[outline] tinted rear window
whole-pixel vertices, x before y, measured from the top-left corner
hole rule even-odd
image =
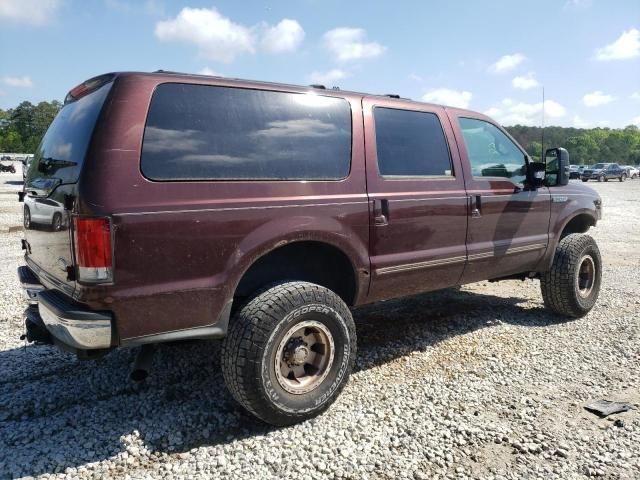
[[[378,166],[380,174],[384,176],[448,176],[452,175],[451,161],[447,144],[438,116],[432,113],[376,107],[374,111]]]
[[[154,180],[333,180],[345,178],[349,174],[351,155],[351,113],[349,103],[344,99],[308,94],[300,94],[222,87],[184,84],[163,84],[157,87],[152,99],[145,130],[141,162],[143,175]]]
[[[27,175],[27,187],[44,188],[50,189],[61,183],[73,183],[77,181],[80,173],[96,122],[113,81],[104,85],[95,91],[70,103],[64,105],[49,127],[39,146],[29,167]]]

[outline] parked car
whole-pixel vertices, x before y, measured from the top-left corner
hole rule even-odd
[[[232,396],[256,417],[278,426],[296,423],[325,411],[345,386],[356,357],[356,331],[349,307],[488,279],[539,278],[544,302],[549,311],[569,317],[583,317],[595,304],[601,284],[601,257],[595,241],[584,233],[601,218],[601,198],[590,188],[568,182],[568,152],[559,148],[546,151],[546,164],[533,162],[509,134],[492,119],[477,112],[402,99],[335,90],[162,72],[109,74],[94,78],[72,89],[46,135],[27,174],[25,191],[62,206],[48,212],[63,212],[62,229],[26,228],[23,243],[26,264],[17,272],[31,305],[26,312],[26,339],[32,342],[55,344],[84,358],[96,358],[120,346],[142,345],[131,375],[144,379],[154,344],[178,340],[223,338],[221,368]]]
[[[635,179],[639,176],[640,172],[637,167],[629,165],[621,167],[626,170],[627,177],[630,178]]]
[[[569,174],[569,178],[572,179],[579,179],[581,176],[581,171],[580,171],[582,166],[572,164],[571,166],[570,164]]]
[[[594,179],[600,182],[607,181],[611,179],[617,179],[621,182],[626,180],[628,175],[626,170],[615,163],[598,163],[592,167],[583,171],[581,179],[584,183],[591,179]]]

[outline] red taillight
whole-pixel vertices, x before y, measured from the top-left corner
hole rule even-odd
[[[94,218],[74,217],[74,236],[76,264],[78,268],[78,274],[79,280],[92,282],[101,281],[112,281],[112,250],[110,221],[105,218]]]

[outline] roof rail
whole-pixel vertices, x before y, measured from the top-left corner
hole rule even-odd
[[[326,90],[326,87],[324,85],[320,84],[311,84],[310,87],[318,89]]]
[[[385,94],[384,96],[391,98],[398,99],[400,99],[401,98],[399,94]]]

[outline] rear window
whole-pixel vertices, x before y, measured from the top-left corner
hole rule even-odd
[[[378,168],[381,176],[402,176],[406,177],[427,176],[452,176],[451,161],[447,144],[441,124],[436,114],[425,112],[375,107],[374,112]]]
[[[157,87],[152,99],[145,129],[141,161],[142,172],[148,178],[161,181],[182,180],[336,180],[345,178],[349,174],[351,157],[351,112],[349,103],[345,99],[309,94],[301,94],[188,84],[162,84]]]
[[[49,127],[31,161],[27,175],[27,187],[41,188],[46,185],[49,190],[62,183],[75,183],[78,179],[92,135],[96,122],[113,82],[109,82],[91,93],[64,105]]]

